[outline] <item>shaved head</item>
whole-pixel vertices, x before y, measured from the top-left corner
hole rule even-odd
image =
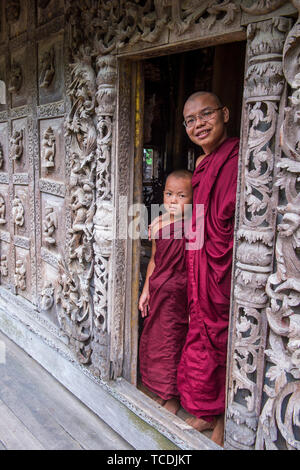
[[[213,98],[215,102],[217,107],[223,107],[223,104],[217,95],[216,96],[213,92],[205,91],[198,91],[189,96],[190,97],[186,100],[185,105],[193,101],[202,96],[207,95],[211,96],[211,98]]]
[[[184,169],[178,169],[180,170],[176,170],[170,173],[167,178],[172,177],[178,178],[182,178],[186,179],[191,180],[192,178],[193,173],[191,171]]]

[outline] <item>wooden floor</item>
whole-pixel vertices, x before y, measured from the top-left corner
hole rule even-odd
[[[0,450],[113,450],[132,449],[132,447],[59,383],[36,362],[14,343],[0,332]]]

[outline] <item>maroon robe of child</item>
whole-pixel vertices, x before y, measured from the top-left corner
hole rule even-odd
[[[149,280],[149,292],[150,296],[148,316],[145,318],[140,343],[139,355],[140,361],[140,372],[143,384],[149,389],[163,399],[179,398],[177,387],[177,369],[187,332],[188,324],[187,280],[185,260],[184,222],[181,220],[160,229],[155,236],[156,247],[155,258],[155,268]]]
[[[203,245],[199,250],[187,250],[188,292],[190,322],[187,336],[178,370],[178,388],[181,398],[181,405],[192,415],[210,422],[214,416],[224,413],[225,399],[226,359],[229,315],[235,208],[238,165],[239,140],[235,138],[228,138],[213,152],[202,160],[194,172],[192,181],[193,189],[193,205],[192,228],[196,234],[196,204],[204,204],[204,219],[202,219],[203,239]]]

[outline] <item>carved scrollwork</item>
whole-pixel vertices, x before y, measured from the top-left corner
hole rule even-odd
[[[264,388],[265,400],[259,421],[256,449],[300,449],[300,440],[296,430],[299,426],[300,372],[300,317],[299,313],[300,295],[300,263],[299,259],[300,237],[300,196],[298,183],[300,172],[299,125],[300,119],[300,90],[299,71],[300,25],[299,19],[288,35],[284,49],[284,75],[292,90],[289,100],[281,130],[281,147],[283,152],[282,157],[278,164],[279,171],[276,180],[276,186],[280,188],[280,198],[277,210],[279,215],[280,222],[277,227],[277,236],[275,248],[276,266],[276,271],[267,278],[266,292],[270,300],[270,305],[266,311],[270,331],[267,348],[265,352],[267,360],[267,369],[266,376],[268,380]],[[295,6],[300,10],[300,2],[294,2]]]
[[[264,360],[263,351],[266,339],[266,319],[265,312],[268,305],[268,296],[265,290],[268,280],[273,268],[273,256],[274,234],[276,223],[274,212],[276,193],[274,189],[274,175],[275,157],[278,153],[275,137],[278,123],[279,105],[284,85],[282,62],[282,52],[286,35],[290,26],[290,21],[282,17],[270,20],[249,25],[247,29],[249,66],[247,71],[244,95],[247,108],[247,127],[243,149],[243,183],[241,189],[240,215],[237,230],[237,240],[234,291],[234,308],[232,358],[227,416],[227,444],[234,448],[254,448],[260,410],[264,369]]]

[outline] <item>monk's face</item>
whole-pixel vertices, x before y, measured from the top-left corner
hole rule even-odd
[[[192,204],[192,189],[191,180],[187,178],[176,177],[174,176],[169,176],[167,179],[164,192],[164,206],[166,210],[171,216],[180,217],[184,214],[185,205]]]
[[[189,127],[186,127],[186,131],[191,141],[202,148],[206,155],[215,150],[227,137],[226,124],[229,119],[229,113],[228,108],[217,109],[221,105],[216,101],[215,97],[208,94],[204,94],[187,101],[184,107],[184,118],[186,122],[189,122],[190,118],[196,118],[193,126]],[[216,110],[212,114],[209,120],[201,119],[200,115],[204,116],[212,110]]]

